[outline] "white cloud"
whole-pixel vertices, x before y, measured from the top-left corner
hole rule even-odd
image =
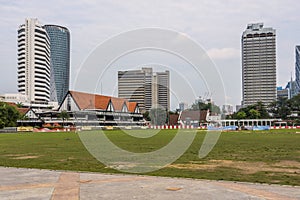
[[[229,59],[238,58],[240,55],[240,50],[233,48],[219,48],[221,49],[216,48],[212,48],[207,51],[208,56],[212,59]]]

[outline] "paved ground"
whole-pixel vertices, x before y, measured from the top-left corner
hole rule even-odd
[[[296,199],[300,199],[300,187],[259,184],[243,183],[238,183],[223,181],[213,181],[171,178],[142,176],[128,175],[113,175],[94,173],[83,173],[45,170],[8,168],[0,167],[0,199],[26,199],[30,200],[39,199],[50,199],[54,200],[61,199],[65,200],[70,199],[106,199],[110,200],[125,199],[149,199],[153,200],[176,199],[218,199],[226,200],[243,199],[247,200],[270,199],[274,200],[281,199],[287,200]]]

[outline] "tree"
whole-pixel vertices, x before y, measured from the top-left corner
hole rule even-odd
[[[63,120],[63,124],[64,126],[64,122],[67,118],[67,121],[70,117],[69,113],[66,111],[61,111],[60,115],[59,113],[59,118],[62,118]]]
[[[151,119],[149,115],[149,111],[145,111],[147,112],[143,113],[143,118],[147,121],[151,121]]]
[[[4,102],[0,102],[0,128],[9,127],[15,127],[17,124],[17,120],[21,118],[21,114],[19,112],[16,108],[16,107],[10,105]]]
[[[299,117],[300,112],[300,94],[297,94],[299,95],[293,97],[293,98],[289,100],[291,111],[297,112]]]
[[[259,111],[254,109],[250,109],[249,112],[249,118],[252,119],[259,119],[260,117],[261,116]]]
[[[192,110],[209,110],[214,113],[220,114],[221,112],[220,108],[216,105],[212,103],[205,103],[201,101],[194,101],[196,102],[192,104],[191,109]]]
[[[154,108],[150,110],[149,114],[150,120],[151,118],[151,123],[154,125],[164,125],[166,123],[167,119],[167,111],[165,109],[161,108]]]
[[[257,103],[253,105],[250,105],[246,107],[242,108],[237,112],[233,114],[231,118],[234,119],[257,119],[268,118],[270,117],[268,112],[265,106],[260,102]]]
[[[18,108],[22,108],[23,107],[23,103],[22,102],[18,102],[17,104],[16,102],[16,105]]]
[[[247,116],[245,112],[243,111],[241,111],[237,113],[235,118],[240,119],[245,119]]]
[[[260,116],[258,117],[261,119],[266,119],[270,117],[269,113],[266,106],[260,101],[255,104],[255,108],[259,113]]]
[[[288,117],[291,113],[291,101],[286,98],[280,97],[275,101],[273,102],[269,105],[269,110],[273,117],[276,118],[287,119]]]

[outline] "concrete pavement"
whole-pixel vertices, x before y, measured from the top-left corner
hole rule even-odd
[[[148,176],[125,175],[117,174],[85,173],[31,169],[11,168],[0,167],[0,200],[13,199],[29,199],[27,200],[41,199],[54,200],[61,199],[65,200],[86,199],[106,199],[110,200],[123,199],[121,200],[142,199],[160,200],[169,199],[207,199],[238,200],[243,199],[252,200],[269,199],[276,200],[283,199],[287,200],[300,199],[300,187],[274,185],[230,182],[228,181],[218,181],[198,180],[178,178],[152,177]]]

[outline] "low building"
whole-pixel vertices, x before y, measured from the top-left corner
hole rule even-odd
[[[138,103],[134,102],[130,102],[126,99],[96,94],[92,94],[88,93],[73,91],[69,91],[63,100],[58,110],[59,112],[64,111],[68,112],[75,125],[109,126],[139,126],[144,124],[143,116],[140,112]]]
[[[208,116],[209,116],[209,112],[206,110],[199,111],[199,110],[194,111],[186,110],[184,111],[182,111],[180,115],[178,120],[181,125],[193,125],[195,127],[199,127],[205,125],[206,125]]]
[[[59,124],[63,126],[94,126],[98,127],[105,126],[141,126],[145,125],[145,121],[143,120],[143,116],[140,112],[138,103],[134,102],[130,102],[126,99],[114,97],[87,93],[74,91],[70,91],[64,96],[63,100],[58,109],[59,110],[53,111],[50,110],[46,111],[37,111],[36,113],[39,117],[43,124],[48,124],[46,125],[53,126]],[[18,124],[25,124],[27,120],[21,120]],[[65,112],[66,116],[64,118],[60,112]]]
[[[23,103],[28,101],[28,99],[26,95],[19,93],[8,93],[6,94],[1,94],[0,97],[0,101],[6,102],[17,103]]]

